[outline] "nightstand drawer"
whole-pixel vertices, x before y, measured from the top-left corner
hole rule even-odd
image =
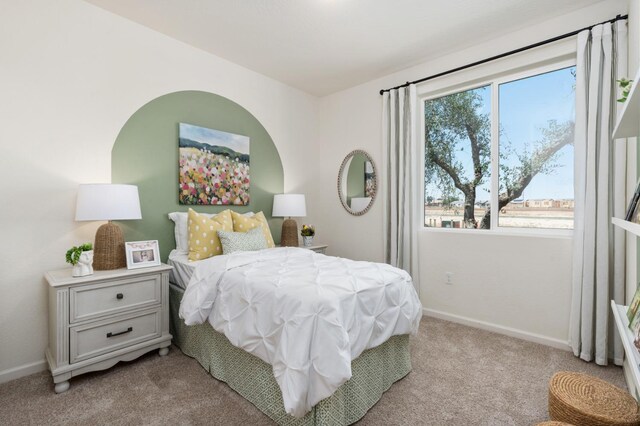
[[[160,336],[161,332],[161,310],[156,310],[122,316],[115,319],[101,321],[73,327],[69,329],[70,347],[70,363],[76,362],[138,343]]]
[[[139,308],[161,304],[161,275],[153,275],[124,279],[95,285],[74,287],[70,288],[70,323],[74,323]]]

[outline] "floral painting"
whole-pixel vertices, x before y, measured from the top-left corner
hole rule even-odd
[[[179,204],[194,205],[248,205],[250,200],[249,192],[250,182],[250,141],[249,137],[188,124],[179,123]]]

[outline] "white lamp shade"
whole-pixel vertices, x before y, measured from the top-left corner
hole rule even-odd
[[[305,194],[275,194],[274,198],[272,214],[273,217],[302,217],[306,216],[306,211]]]
[[[76,221],[128,220],[142,219],[137,185],[115,184],[81,184],[79,188],[76,206]]]
[[[366,161],[365,164],[365,173],[367,173],[369,174],[374,172],[372,163],[370,161]]]

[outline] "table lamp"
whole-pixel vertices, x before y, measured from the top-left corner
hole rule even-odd
[[[284,222],[283,221],[280,245],[284,246],[298,247],[298,233],[297,222],[291,217],[302,217],[306,216],[305,194],[276,194],[274,197],[272,215],[274,217],[288,217]]]
[[[126,267],[126,262],[123,233],[120,227],[112,222],[112,220],[128,220],[141,219],[141,212],[137,186],[121,184],[81,184],[79,188],[76,207],[76,221],[108,221],[107,223],[99,227],[95,235],[93,269],[98,270],[110,270]]]

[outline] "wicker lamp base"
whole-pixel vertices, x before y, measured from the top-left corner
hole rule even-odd
[[[549,415],[551,419],[575,425],[586,426],[601,426],[608,425],[625,426],[640,425],[640,412],[638,404],[630,394],[605,381],[584,374],[572,372],[558,372],[552,378],[549,385]]]
[[[112,270],[126,267],[126,262],[124,242],[124,237],[121,229],[115,224],[110,221],[98,228],[95,238],[93,266],[94,270]]]
[[[298,233],[297,222],[293,219],[289,218],[284,221],[282,227],[280,246],[285,247],[298,247]]]

